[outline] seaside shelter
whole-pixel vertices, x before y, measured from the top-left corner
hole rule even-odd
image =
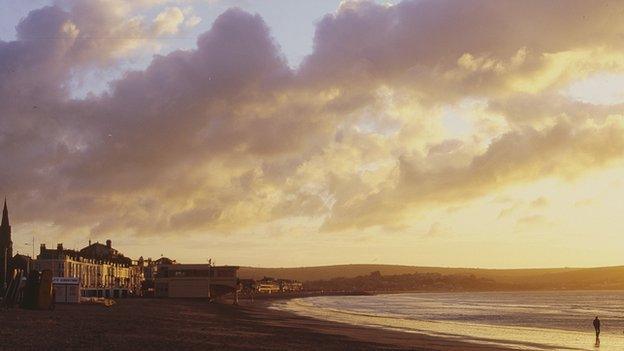
[[[238,266],[215,266],[207,264],[168,264],[159,266],[157,275],[155,279],[155,296],[160,297],[183,298],[216,298],[232,292],[236,300],[238,288]]]
[[[76,277],[53,277],[52,282],[53,287],[54,291],[55,303],[80,303],[81,289],[80,278]]]

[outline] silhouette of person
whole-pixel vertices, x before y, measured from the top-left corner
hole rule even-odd
[[[596,337],[597,339],[599,338],[601,323],[597,315],[596,317],[593,321],[593,325],[595,329],[596,333]]]
[[[593,325],[595,329],[596,334],[595,347],[600,347],[600,339],[599,334],[600,336],[600,331],[601,323],[597,315],[596,317],[593,321]]]

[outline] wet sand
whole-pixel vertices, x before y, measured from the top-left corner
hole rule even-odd
[[[152,299],[121,299],[112,307],[93,305],[58,305],[55,311],[32,311],[16,309],[0,312],[0,349],[21,350],[39,349],[54,350],[80,349],[101,350],[267,350],[433,350],[450,351],[503,350],[499,348],[416,334],[391,331],[317,320],[267,308],[268,302],[257,302],[251,305],[246,302],[241,306],[208,302],[203,300]]]

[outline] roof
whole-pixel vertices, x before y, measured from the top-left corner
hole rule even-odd
[[[79,251],[80,256],[91,259],[106,260],[119,263],[131,264],[131,259],[126,257],[115,249],[106,245],[97,242],[92,244],[85,247]]]
[[[10,227],[7,204],[6,197],[5,197],[4,201],[4,205],[3,207],[1,224],[0,225],[3,227]]]
[[[175,264],[175,260],[172,260],[166,257],[162,257],[154,261],[157,265],[168,265]]]
[[[31,257],[26,255],[17,254],[13,257],[13,261],[22,261],[27,262],[32,260],[32,258]]]
[[[118,251],[106,245],[97,242],[87,246],[80,250],[80,253],[85,254],[89,254],[94,256],[98,256],[98,258],[107,256],[111,256],[118,255]]]
[[[78,251],[69,249],[64,249],[61,244],[55,249],[49,249],[45,248],[45,245],[42,245],[40,255],[36,258],[41,259],[55,259],[61,256],[68,256],[74,259],[82,258],[102,261],[106,261],[112,263],[127,265],[132,265],[132,260],[111,247],[96,242],[96,243],[89,245]]]

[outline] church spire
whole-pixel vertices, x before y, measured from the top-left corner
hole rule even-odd
[[[4,205],[2,215],[1,227],[8,227],[10,226],[9,221],[7,204],[6,200],[6,196],[4,200]]]
[[[6,200],[5,198],[2,216],[2,220],[0,224],[0,257],[4,255],[4,249],[6,249],[7,257],[12,257],[12,250],[11,231],[11,227],[9,223],[8,210]],[[5,259],[1,259],[0,262],[1,262]]]

